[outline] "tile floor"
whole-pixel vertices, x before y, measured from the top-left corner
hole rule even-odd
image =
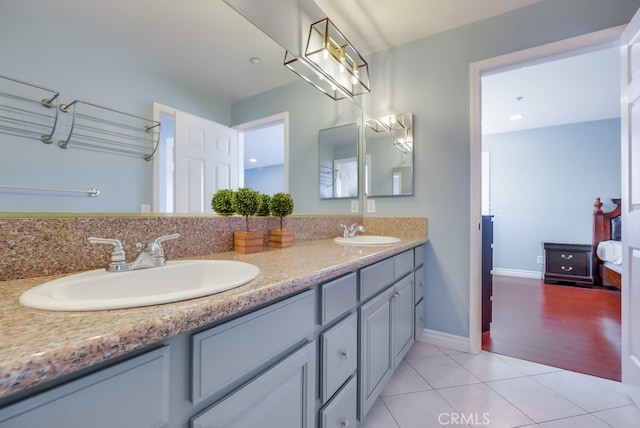
[[[620,383],[483,351],[477,356],[423,343],[416,342],[389,382],[363,422],[360,428],[427,428],[444,426],[483,427],[602,428],[610,427],[625,428],[640,427],[640,411],[625,394]]]

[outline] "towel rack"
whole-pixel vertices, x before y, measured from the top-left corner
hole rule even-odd
[[[80,100],[75,100],[70,103],[59,105],[60,111],[67,113],[71,111],[72,115],[72,122],[66,139],[57,142],[60,148],[76,147],[91,150],[115,153],[137,157],[149,161],[157,150],[160,133],[160,122],[154,121],[117,110]]]
[[[10,77],[0,75],[0,132],[6,134],[14,136],[39,139],[43,142],[49,144],[53,142],[53,137],[58,121],[58,102],[59,92]]]
[[[4,185],[0,185],[0,189],[15,190],[21,190],[43,192],[49,192],[72,193],[86,193],[92,197],[96,197],[100,195],[100,190],[96,188],[91,188],[84,190],[68,189],[50,188],[36,187],[24,186]]]

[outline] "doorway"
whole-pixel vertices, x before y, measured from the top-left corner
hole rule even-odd
[[[287,112],[285,112],[235,126],[239,133],[239,140],[241,161],[244,166],[244,172],[241,176],[240,186],[246,186],[265,194],[272,195],[279,192],[288,192],[288,167],[289,163],[288,134],[289,125]]]
[[[516,69],[528,65],[543,63],[550,60],[603,49],[619,45],[619,39],[623,26],[598,32],[551,44],[493,58],[471,64],[470,71],[470,104],[471,108],[470,121],[471,141],[470,150],[470,249],[470,280],[469,287],[470,309],[469,350],[473,353],[479,353],[481,348],[481,316],[482,312],[481,297],[481,232],[480,228],[482,211],[482,130],[480,119],[482,112],[481,101],[482,77],[497,72]]]

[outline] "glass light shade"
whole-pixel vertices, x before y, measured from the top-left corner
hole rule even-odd
[[[339,100],[347,97],[342,88],[340,88],[328,78],[324,76],[322,72],[316,69],[316,67],[303,59],[295,56],[286,50],[285,56],[284,65],[303,79],[334,100]]]
[[[370,85],[368,64],[359,53],[329,19],[326,18],[311,25],[304,58],[325,74],[325,78],[330,80],[350,96],[358,95],[370,92]]]

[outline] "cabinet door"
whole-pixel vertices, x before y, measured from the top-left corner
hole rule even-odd
[[[218,427],[255,428],[269,427],[288,428],[310,428],[314,426],[315,417],[314,413],[315,406],[316,370],[315,341],[306,345],[255,379],[213,405],[192,419],[191,428],[214,428]]]
[[[415,319],[414,300],[414,279],[413,275],[409,275],[398,282],[393,288],[394,292],[392,298],[393,321],[394,367],[396,367],[404,357],[413,343]]]
[[[395,292],[392,286],[360,308],[360,327],[361,331],[360,342],[360,370],[359,374],[360,394],[360,411],[359,418],[362,420],[380,393],[386,381],[391,375],[393,369],[392,340],[392,321],[391,298]]]
[[[169,393],[169,347],[162,347],[86,376],[19,402],[0,411],[0,427],[5,428],[46,427],[82,428],[89,427],[103,428],[124,427],[164,427],[168,423]]]

